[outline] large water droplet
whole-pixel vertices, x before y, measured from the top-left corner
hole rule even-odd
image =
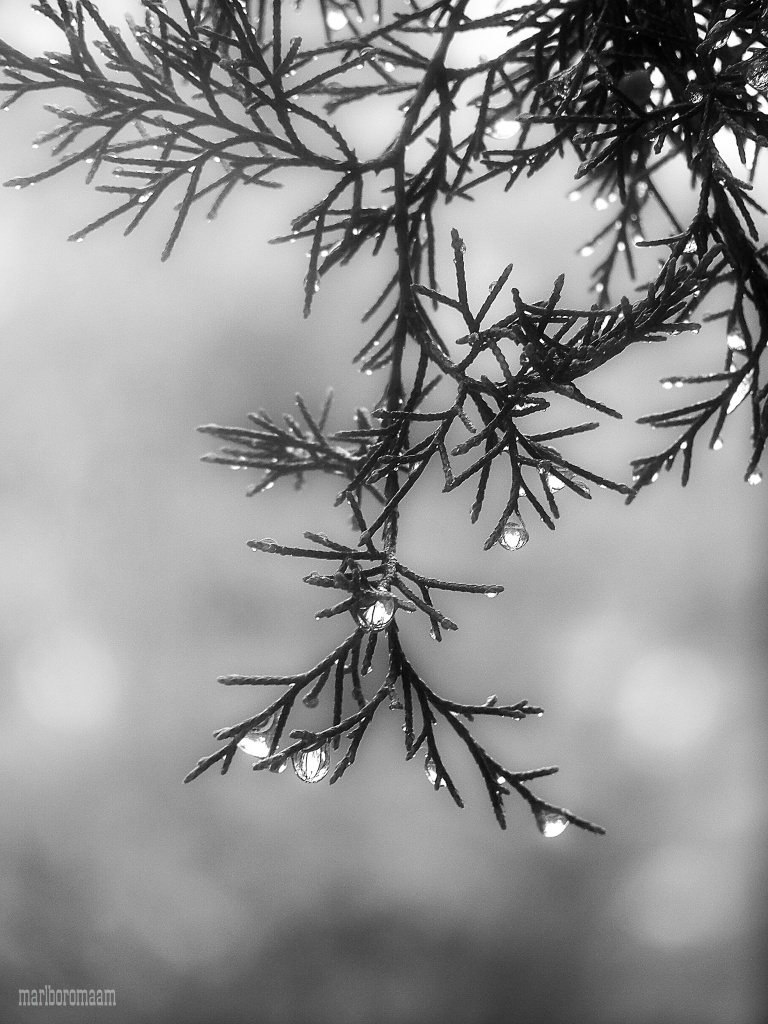
[[[594,254],[595,250],[593,245],[586,245],[581,248],[579,255],[580,254],[582,257],[587,258]]]
[[[595,209],[599,211],[603,211],[608,208],[609,203],[604,197],[600,196],[593,201],[593,205]]]
[[[754,381],[754,370],[751,370],[742,380],[737,387],[730,399],[726,412],[727,415],[733,412],[744,400],[750,392]]]
[[[357,621],[365,630],[373,632],[385,629],[393,619],[395,611],[395,600],[387,590],[379,590],[361,596],[360,603],[356,612]]]
[[[438,775],[437,768],[432,756],[428,754],[426,757],[424,765],[424,769],[427,779],[433,787],[437,783]],[[446,786],[445,780],[441,778],[438,786],[441,788]]]
[[[507,519],[500,537],[498,543],[507,550],[514,551],[523,547],[529,541],[529,534],[522,519],[518,513],[512,513]]]
[[[574,189],[568,193],[567,199],[571,202],[575,202],[579,201],[582,197],[582,191],[579,189]]]
[[[723,448],[723,441],[719,436],[714,442],[712,446],[712,450],[718,451]]]
[[[296,753],[291,757],[295,773],[303,781],[309,783],[319,782],[328,774],[330,763],[330,753],[328,743],[324,743],[321,747],[310,750],[303,750]]]
[[[534,812],[537,825],[541,833],[548,838],[553,838],[559,836],[565,830],[569,823],[567,819],[561,815],[555,812],[540,808]]]
[[[326,16],[326,23],[329,29],[333,31],[341,31],[348,25],[348,19],[345,13],[337,8],[329,10]]]
[[[576,478],[573,472],[558,467],[558,476],[548,471],[545,476],[546,482],[551,492],[555,493],[567,487],[562,478],[572,481]]]
[[[760,470],[755,470],[751,473],[750,473],[747,479],[748,484],[753,485],[753,486],[759,484],[762,480],[762,474]]]
[[[729,326],[727,334],[727,344],[730,351],[745,351],[747,347],[743,330],[738,322]]]
[[[508,118],[499,118],[490,128],[488,132],[489,136],[497,140],[507,140],[513,138],[519,133],[521,126],[519,121]]]
[[[276,716],[272,715],[263,722],[251,729],[237,744],[238,748],[251,757],[261,760],[269,756],[270,748],[276,722]]]

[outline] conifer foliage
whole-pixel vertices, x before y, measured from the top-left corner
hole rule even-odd
[[[68,95],[76,106],[47,106],[57,122],[36,144],[49,143],[54,159],[44,171],[5,183],[19,189],[82,165],[88,182],[115,197],[115,207],[71,236],[74,241],[115,220],[130,234],[157,203],[175,204],[176,217],[161,259],[169,257],[188,217],[203,205],[212,219],[235,189],[290,186],[290,169],[311,168],[324,184],[324,197],[296,215],[281,242],[300,240],[310,249],[302,299],[308,316],[325,275],[387,251],[395,270],[365,315],[365,335],[353,362],[383,382],[374,411],[357,408],[347,429],[329,430],[330,393],[318,415],[297,395],[298,416],[251,415],[249,426],[199,428],[224,444],[206,460],[258,473],[249,495],[321,472],[345,478],[336,502],[352,514],[354,541],[307,531],[305,547],[263,538],[249,543],[255,551],[314,563],[304,583],[331,592],[318,617],[346,621],[348,634],[309,670],[292,676],[226,675],[220,683],[277,689],[277,696],[244,720],[214,734],[222,744],[188,773],[187,782],[218,763],[224,774],[240,748],[254,759],[254,769],[281,772],[290,764],[303,781],[338,780],[351,765],[378,709],[384,704],[402,721],[406,758],[421,755],[429,782],[463,804],[440,738],[450,730],[464,743],[483,779],[496,819],[505,827],[505,796],[522,796],[544,836],[557,835],[569,823],[599,834],[603,828],[534,794],[529,784],[557,769],[510,770],[479,743],[469,727],[478,715],[523,720],[542,712],[526,700],[461,704],[439,695],[411,663],[401,629],[404,613],[415,613],[437,642],[458,627],[441,608],[460,594],[495,596],[504,588],[435,579],[398,557],[399,514],[431,463],[441,468],[445,492],[472,489],[471,521],[485,521],[484,546],[516,551],[529,541],[525,518],[537,517],[554,530],[560,493],[590,498],[590,484],[633,498],[677,462],[685,485],[697,443],[717,447],[729,413],[747,401],[751,409],[751,449],[744,480],[755,485],[768,432],[768,389],[759,378],[768,337],[768,258],[755,221],[765,212],[753,195],[758,161],[768,135],[768,2],[755,0],[502,0],[478,16],[471,0],[306,0],[290,10],[278,0],[142,0],[144,19],[119,29],[105,22],[96,0],[40,0],[33,6],[62,32],[61,50],[31,57],[0,41],[4,109],[29,95]],[[502,268],[479,307],[470,300],[465,263],[471,256],[456,230],[446,239],[435,229],[435,212],[451,201],[514,186],[566,153],[579,162],[570,199],[584,198],[606,213],[607,223],[580,251],[594,260],[589,294],[580,309],[563,306],[561,275],[544,298],[520,295],[511,265]],[[631,485],[613,481],[562,455],[555,443],[599,426],[579,415],[621,416],[589,395],[588,374],[638,342],[659,342],[713,319],[722,331],[722,355],[711,373],[664,378],[665,388],[684,387],[695,397],[641,420],[672,438],[658,452],[635,460]],[[399,126],[372,158],[359,158],[337,112],[384,99],[395,106]],[[452,44],[479,28],[503,29],[507,43],[500,54],[463,67]],[[687,167],[695,202],[688,218],[663,191],[663,171],[674,161]],[[531,432],[527,417],[547,412],[555,395],[573,406],[573,425]],[[661,258],[650,281],[636,281],[637,255],[648,246]],[[445,291],[436,282],[437,256],[451,246],[455,279]],[[317,729],[289,728],[298,701],[317,710]],[[508,496],[499,508],[486,499],[491,474],[505,481]],[[649,219],[667,223],[661,237],[647,238]],[[632,298],[615,294],[621,278],[632,279]],[[289,31],[299,23],[307,41]]]

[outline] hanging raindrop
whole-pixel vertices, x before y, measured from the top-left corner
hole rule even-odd
[[[712,445],[712,450],[718,451],[722,449],[723,443],[722,439],[719,436]]]
[[[428,754],[425,759],[424,768],[425,773],[428,780],[433,787],[437,784],[438,776],[436,765],[431,755]],[[441,788],[446,786],[445,780],[440,777],[439,786]]]
[[[237,744],[238,748],[249,756],[254,757],[259,761],[269,756],[272,739],[276,722],[276,715],[272,715],[249,731]]]
[[[557,475],[551,472],[547,472],[545,476],[547,485],[552,493],[556,493],[567,486],[562,478],[572,481],[576,478],[573,472],[558,467]]]
[[[574,202],[579,201],[582,197],[582,191],[579,189],[574,189],[568,193],[567,197],[570,202]]]
[[[330,763],[329,745],[326,741],[321,747],[309,750],[303,750],[293,754],[292,761],[295,773],[303,781],[309,783],[319,782],[328,774]]]
[[[580,250],[580,256],[587,258],[594,254],[595,250],[592,245],[584,245]]]
[[[520,550],[529,540],[529,535],[524,523],[519,514],[513,512],[507,519],[498,542],[501,546],[510,551]]]
[[[348,25],[348,19],[345,13],[341,10],[337,8],[329,10],[326,16],[326,24],[331,31],[341,31]]]
[[[555,812],[547,810],[543,808],[539,808],[534,812],[537,825],[541,833],[548,838],[553,838],[559,836],[565,830],[569,823],[565,817]]]
[[[488,131],[488,135],[497,140],[507,140],[513,138],[519,133],[521,126],[519,121],[507,118],[501,118],[492,125]]]
[[[762,480],[762,474],[760,470],[755,470],[751,473],[750,473],[747,479],[748,484],[753,485],[758,485]]]
[[[726,410],[726,415],[731,414],[744,400],[750,393],[754,379],[754,369],[749,371],[739,384],[731,397]]]
[[[730,351],[733,352],[737,351],[742,352],[747,349],[746,340],[742,327],[737,320],[731,324],[729,324],[727,334],[727,344]]]
[[[609,203],[604,197],[600,196],[593,201],[593,205],[595,209],[599,211],[603,211],[608,208]]]
[[[355,615],[360,626],[367,631],[375,632],[385,629],[393,619],[395,611],[395,600],[388,591],[384,589],[366,593],[361,596]]]

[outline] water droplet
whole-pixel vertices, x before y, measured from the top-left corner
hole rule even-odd
[[[727,415],[733,412],[744,400],[750,392],[754,381],[754,370],[751,370],[742,380],[737,387],[730,399],[726,412]]]
[[[329,10],[326,16],[326,24],[331,31],[341,31],[348,25],[348,19],[345,13],[341,10],[337,8]]]
[[[394,64],[386,60],[383,65],[385,71],[389,73],[394,72]]]
[[[659,472],[657,471],[652,475],[651,479],[651,483],[655,483],[659,478]]]
[[[330,753],[328,743],[324,743],[321,747],[310,750],[303,750],[293,754],[292,761],[295,773],[303,781],[309,783],[319,782],[328,774],[330,763]]]
[[[152,193],[148,192],[143,194],[138,197],[138,203],[143,204],[147,202],[152,197]]]
[[[94,158],[93,158],[90,157],[85,159],[85,163],[90,165],[94,163]]]
[[[623,241],[619,241],[616,247],[618,252],[624,252],[626,249],[626,245]]]
[[[665,389],[672,389],[674,385],[673,380],[665,379],[660,382],[662,387]]]
[[[496,590],[491,591],[486,591],[485,596],[489,599],[494,599],[499,595],[500,591]]]
[[[727,336],[727,344],[730,351],[745,351],[747,347],[746,340],[741,326],[737,322],[729,326]]]
[[[683,250],[684,253],[697,253],[697,244],[694,238],[690,238],[687,242]]]
[[[591,245],[586,245],[581,248],[579,253],[581,257],[587,258],[593,255],[596,249]]]
[[[573,474],[564,470],[560,470],[560,476],[550,473],[545,474],[546,483],[552,493],[558,492],[566,486],[561,477],[573,478]]]
[[[428,754],[426,757],[424,765],[424,770],[427,778],[431,785],[435,786],[438,778],[438,774],[436,766],[432,756]],[[439,787],[445,787],[445,780],[441,778],[439,783]]]
[[[677,388],[682,388],[684,385],[684,381],[680,380],[675,380],[674,383],[674,387]]]
[[[582,197],[582,191],[579,189],[574,189],[568,193],[567,199],[571,202],[575,202],[579,201]]]
[[[753,485],[753,486],[759,484],[762,480],[762,474],[760,470],[755,470],[751,473],[750,473],[747,479],[748,484]]]
[[[395,600],[387,590],[378,590],[361,595],[359,605],[355,615],[360,626],[368,631],[375,632],[385,629],[393,619],[395,611]]]
[[[258,760],[262,760],[269,755],[272,737],[276,723],[276,715],[272,715],[249,731],[237,744],[238,748],[249,756],[254,757]]]
[[[519,133],[521,126],[519,121],[513,119],[503,118],[499,118],[491,127],[488,132],[489,136],[497,140],[507,140],[513,138]]]
[[[644,236],[639,232],[634,234],[633,238],[633,242],[636,246],[642,244],[645,240]]]
[[[688,446],[688,442],[687,441],[683,441],[680,445],[680,450],[686,450]]]
[[[567,819],[561,815],[554,812],[540,808],[535,811],[535,819],[540,832],[547,838],[553,838],[559,836],[565,830],[569,823]]]
[[[498,542],[501,546],[510,551],[518,550],[524,546],[529,540],[529,534],[522,519],[518,513],[513,513],[508,517]]]
[[[604,197],[600,196],[593,201],[593,205],[596,210],[600,211],[604,211],[609,206],[608,201]]]
[[[720,451],[723,447],[723,441],[719,436],[713,443],[712,448],[715,451]]]
[[[598,294],[600,294],[605,290],[605,286],[603,282],[599,282],[595,284],[594,289]]]

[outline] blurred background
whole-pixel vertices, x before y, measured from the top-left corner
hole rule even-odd
[[[331,383],[338,394],[332,426],[346,428],[354,405],[375,405],[384,378],[360,376],[349,361],[366,334],[357,321],[390,269],[386,253],[326,278],[309,321],[302,318],[303,245],[267,247],[318,185],[298,180],[279,193],[235,192],[213,224],[192,215],[168,264],[158,262],[174,216],[167,201],[126,241],[118,221],[74,246],[65,238],[110,208],[110,198],[83,187],[80,169],[29,190],[0,190],[0,687],[0,1020],[86,1019],[82,1010],[18,1010],[19,987],[115,988],[117,1009],[88,1012],[88,1020],[280,1024],[621,1022],[627,1024],[761,1024],[768,1016],[766,598],[768,484],[746,487],[748,411],[733,413],[721,452],[697,451],[691,485],[683,492],[676,469],[625,509],[619,496],[597,488],[589,505],[566,493],[556,534],[530,519],[531,541],[522,552],[481,551],[495,515],[469,526],[470,491],[441,496],[433,475],[403,518],[404,558],[426,574],[506,586],[496,602],[448,595],[442,605],[461,630],[434,645],[421,621],[402,626],[416,667],[440,692],[465,700],[526,698],[547,708],[543,719],[477,726],[489,749],[513,769],[558,763],[562,773],[538,783],[537,792],[607,826],[604,839],[570,828],[558,839],[544,840],[523,802],[508,799],[508,831],[499,831],[466,753],[447,745],[466,810],[430,789],[419,758],[405,763],[398,717],[381,711],[355,766],[338,785],[305,786],[294,774],[254,774],[244,756],[223,779],[215,769],[185,788],[180,781],[200,756],[215,749],[212,732],[262,708],[262,694],[218,687],[218,674],[301,672],[343,637],[347,623],[314,621],[319,595],[299,582],[309,567],[249,552],[246,540],[269,535],[291,544],[308,528],[345,537],[347,514],[331,507],[337,484],[315,479],[298,496],[287,483],[249,501],[243,491],[255,478],[199,463],[211,443],[193,428],[207,422],[245,425],[248,411],[291,412],[296,390],[316,409]],[[589,262],[573,255],[608,215],[567,201],[574,167],[566,161],[507,195],[494,188],[442,214],[443,286],[450,287],[450,226],[464,234],[475,298],[513,260],[513,282],[529,300],[545,296],[562,269],[571,301],[583,297]],[[563,453],[615,478],[630,480],[629,459],[659,449],[660,438],[632,420],[670,403],[657,381],[665,374],[719,369],[725,347],[721,321],[699,335],[636,348],[593,377],[588,393],[623,410],[625,420],[561,445]],[[30,145],[54,120],[30,97],[0,115],[0,175],[3,180],[48,166],[48,150]],[[59,48],[58,41],[23,0],[3,0],[0,37],[27,49]],[[684,207],[685,177],[671,170],[667,187]],[[115,23],[127,2],[99,4]]]

